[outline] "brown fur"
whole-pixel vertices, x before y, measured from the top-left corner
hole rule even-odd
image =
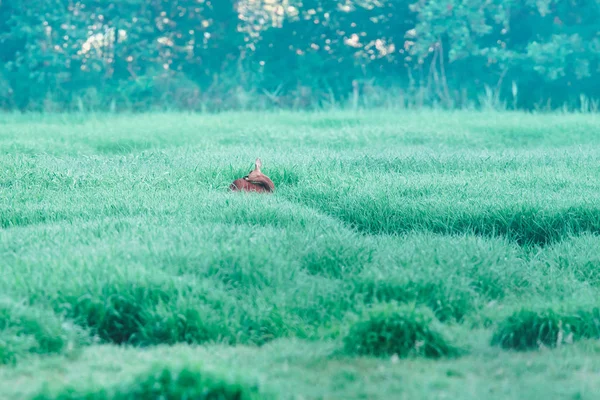
[[[267,192],[271,192],[275,189],[273,182],[265,175],[260,171],[262,164],[260,159],[256,159],[255,165],[255,169],[251,171],[248,175],[242,178],[236,180],[230,185],[230,189],[234,191],[258,192],[260,193]]]

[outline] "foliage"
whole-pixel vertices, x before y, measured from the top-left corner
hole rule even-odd
[[[409,2],[405,0],[280,0],[273,2],[246,0],[199,1],[195,0],[158,1],[129,0],[116,2],[80,1],[3,0],[0,5],[0,108],[59,110],[64,109],[148,109],[154,107],[201,110],[243,109],[281,107],[306,108],[341,105],[348,101],[355,106],[405,104],[405,96],[412,105],[441,104],[450,107],[466,107],[483,103],[497,107],[506,101],[514,107],[528,108],[580,103],[580,94],[593,99],[599,97],[600,39],[600,4],[594,0],[517,0],[469,1],[449,0]],[[387,101],[381,93],[391,86],[400,90]],[[487,90],[490,94],[487,103],[478,97]]]

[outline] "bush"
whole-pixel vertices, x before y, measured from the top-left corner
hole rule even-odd
[[[139,377],[132,383],[125,384],[112,388],[105,388],[91,392],[80,392],[69,387],[56,394],[42,393],[36,396],[33,400],[72,400],[77,399],[98,400],[167,399],[171,400],[190,399],[200,400],[204,399],[225,400],[242,400],[258,398],[258,387],[230,382],[217,376],[205,373],[193,368],[184,368],[175,372],[166,367],[149,372]]]
[[[492,338],[492,345],[498,345],[505,349],[526,350],[544,347],[555,347],[573,342],[582,338],[600,338],[600,313],[597,307],[592,310],[577,310],[572,313],[561,313],[550,309],[539,311],[523,309],[511,315],[499,324]]]
[[[35,308],[9,301],[1,300],[0,305],[0,364],[16,363],[18,359],[28,354],[58,354],[75,347],[83,342],[84,333],[49,310],[44,310]]]
[[[430,358],[457,355],[459,350],[452,345],[440,330],[441,324],[436,319],[432,311],[428,308],[411,306],[397,306],[393,304],[385,304],[369,310],[365,319],[353,325],[344,342],[346,352],[359,355],[388,356],[395,354],[399,357],[418,356]]]

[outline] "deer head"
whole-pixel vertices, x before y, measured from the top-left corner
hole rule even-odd
[[[231,186],[232,191],[233,190],[254,191],[259,192],[272,192],[274,189],[274,185],[272,181],[265,175],[261,172],[262,162],[258,157],[255,162],[255,169],[249,172],[249,174],[245,176],[241,179],[236,180]]]

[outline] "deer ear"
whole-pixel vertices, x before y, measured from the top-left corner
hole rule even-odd
[[[257,158],[255,162],[255,167],[258,171],[262,166],[262,164],[260,158]]]

